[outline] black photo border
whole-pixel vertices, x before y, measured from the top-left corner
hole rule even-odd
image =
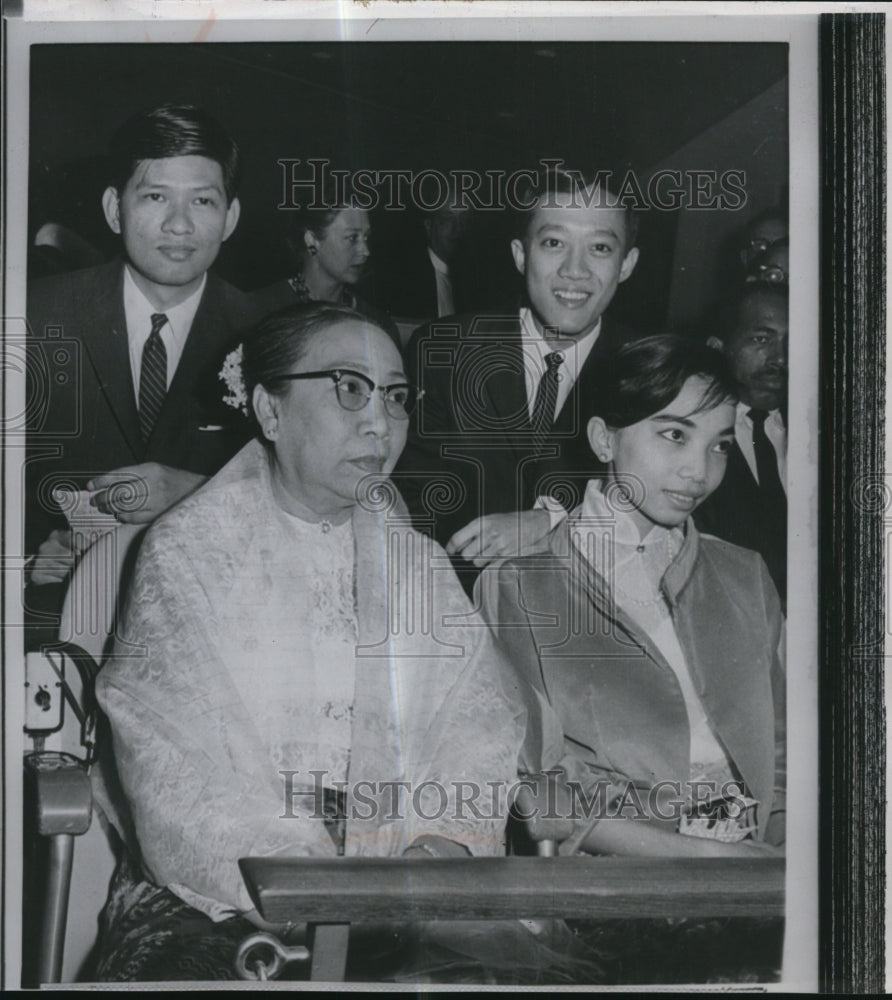
[[[885,467],[886,220],[885,14],[823,14],[820,19],[821,126],[821,277],[820,286],[821,448],[819,478],[821,662],[819,672],[820,724],[820,982],[825,992],[885,992],[885,878],[886,768],[884,680],[886,638],[884,553],[886,537],[892,538],[892,490]]]

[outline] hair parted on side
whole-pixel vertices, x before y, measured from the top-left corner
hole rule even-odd
[[[663,334],[640,339],[624,345],[601,362],[590,395],[593,404],[588,415],[601,417],[608,427],[619,429],[633,425],[661,411],[680,394],[686,382],[692,377],[702,378],[707,384],[695,413],[712,409],[726,401],[736,402],[736,387],[728,364],[722,352],[701,342],[678,336]]]
[[[191,105],[166,104],[135,115],[117,129],[113,135],[109,147],[110,183],[119,193],[123,191],[141,161],[193,155],[206,157],[218,163],[221,168],[227,201],[231,204],[237,193],[241,172],[241,159],[238,147],[219,122],[204,110]]]

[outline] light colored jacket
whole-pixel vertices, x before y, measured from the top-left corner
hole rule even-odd
[[[690,733],[685,703],[676,675],[658,648],[613,600],[607,584],[571,543],[567,519],[551,532],[549,554],[507,560],[486,570],[478,584],[483,613],[520,684],[531,715],[521,764],[532,773],[558,767],[585,789],[606,782],[617,793],[630,782],[643,791],[663,782],[687,783],[690,778]],[[758,800],[758,837],[764,838],[770,813],[783,811],[785,795],[785,674],[779,653],[784,631],[779,599],[760,555],[698,532],[689,518],[682,547],[664,575],[661,586],[671,612],[674,627],[709,722],[750,795]]]

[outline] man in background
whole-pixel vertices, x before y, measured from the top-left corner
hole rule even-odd
[[[782,599],[786,602],[787,482],[786,468],[787,446],[786,413],[788,382],[788,291],[784,284],[748,283],[726,312],[721,332],[709,341],[725,352],[738,385],[739,400],[736,413],[735,437],[725,477],[717,490],[696,511],[694,517],[701,530],[761,553]]]

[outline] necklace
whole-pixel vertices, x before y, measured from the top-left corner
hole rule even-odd
[[[646,599],[637,598],[614,582],[614,590],[628,602],[638,607],[648,607],[665,602],[665,597],[659,584],[653,597]],[[667,559],[667,568],[673,561],[677,553],[672,531],[667,531],[664,536]],[[644,555],[646,549],[645,545],[639,543],[636,547],[636,553]]]

